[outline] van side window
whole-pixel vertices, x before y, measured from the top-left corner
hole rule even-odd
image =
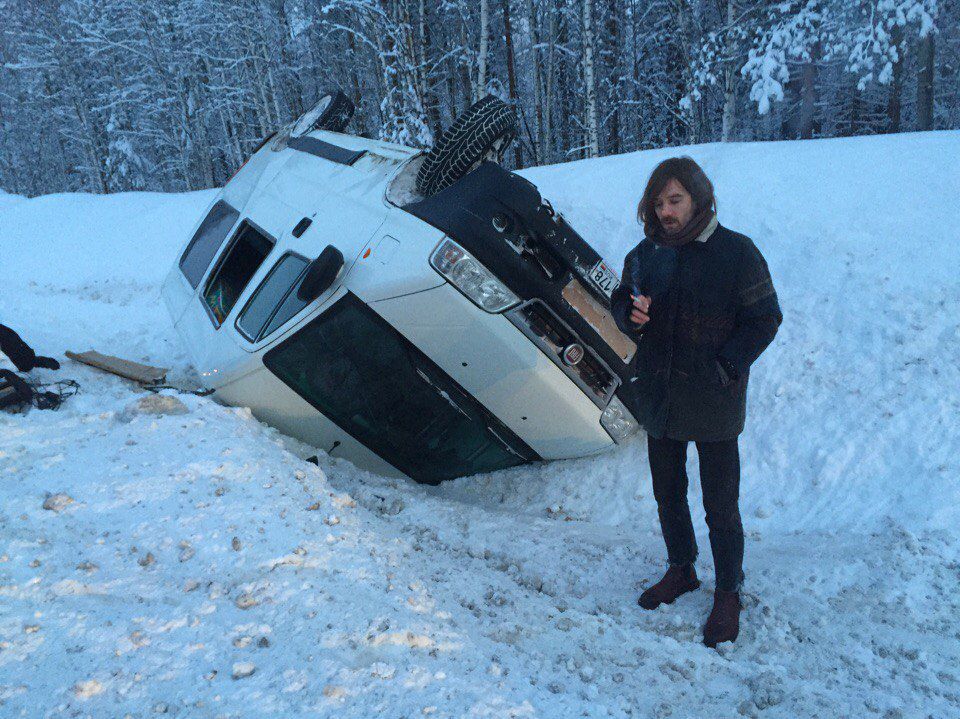
[[[239,212],[227,203],[219,200],[212,208],[195,233],[179,261],[180,269],[193,288],[197,288],[212,259],[239,217]]]
[[[306,259],[298,255],[288,253],[281,258],[266,277],[247,304],[240,315],[237,324],[238,330],[252,343],[268,335],[302,309],[306,303],[298,299],[294,290],[309,263]]]
[[[305,272],[301,274],[296,283],[292,288],[277,311],[271,319],[261,336],[264,337],[268,336],[294,316],[300,312],[308,303],[302,300],[297,297],[297,291],[305,275]]]
[[[217,327],[219,327],[230,313],[248,283],[268,255],[273,245],[273,241],[246,220],[240,226],[231,245],[224,254],[208,281],[203,298]]]

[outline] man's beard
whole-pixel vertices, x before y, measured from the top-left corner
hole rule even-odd
[[[678,233],[684,227],[677,221],[670,223],[665,223],[661,222],[661,224],[668,235],[673,235]]]
[[[677,224],[664,225],[663,219],[658,221],[659,227],[653,234],[651,239],[658,244],[669,247],[679,247],[695,239],[710,223],[714,215],[711,207],[703,211],[696,212],[682,225],[677,218],[673,218]]]

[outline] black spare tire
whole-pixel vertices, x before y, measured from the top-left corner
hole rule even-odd
[[[518,132],[514,111],[507,104],[493,96],[487,96],[474,104],[458,117],[450,127],[441,134],[427,154],[417,174],[417,191],[424,196],[430,196],[446,188],[461,178],[485,160],[501,161],[505,151]]]
[[[356,106],[342,91],[334,89],[326,92],[311,109],[307,111],[296,121],[291,131],[291,137],[299,137],[313,130],[327,130],[337,132],[341,132],[346,128],[352,117]]]

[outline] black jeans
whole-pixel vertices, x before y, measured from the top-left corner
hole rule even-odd
[[[744,535],[738,506],[740,473],[738,439],[714,442],[697,442],[704,507],[715,568],[717,589],[728,591],[739,590],[743,580]],[[648,454],[655,498],[657,502],[660,522],[670,564],[681,565],[693,563],[698,553],[687,497],[686,455],[688,442],[665,438],[657,439],[648,435]]]

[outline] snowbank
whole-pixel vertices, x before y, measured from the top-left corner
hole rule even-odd
[[[956,162],[960,141],[957,131],[865,138],[701,146],[638,153],[531,170],[525,173],[606,257],[621,267],[626,252],[639,240],[635,206],[651,169],[664,158],[685,153],[700,162],[716,186],[721,223],[752,236],[769,262],[786,318],[776,340],[758,363],[751,382],[747,430],[744,437],[744,504],[758,519],[799,529],[876,528],[891,514],[915,528],[955,529],[960,519],[960,489],[957,453],[960,365],[960,243],[957,239],[960,170]],[[623,504],[613,501],[589,508],[588,516],[602,519],[624,520]],[[558,502],[577,488],[567,484],[555,497]],[[586,503],[597,501],[589,488]]]
[[[0,196],[0,220],[3,261],[0,265],[0,283],[30,281],[60,287],[71,287],[108,281],[158,286],[172,264],[173,254],[214,195],[209,191],[181,194],[141,193],[123,193],[104,195],[73,193],[49,195],[9,202],[10,195]]]
[[[960,131],[807,142],[701,146],[634,154],[525,171],[582,234],[616,265],[639,238],[634,207],[650,169],[663,157],[688,153],[703,164],[717,186],[721,222],[754,237],[770,264],[786,316],[780,334],[753,372],[743,454],[742,507],[747,534],[745,609],[738,644],[710,651],[698,643],[714,582],[692,448],[689,467],[703,589],[650,614],[635,607],[636,593],[664,564],[642,439],[596,458],[525,467],[430,488],[370,475],[322,454],[319,469],[296,459],[302,448],[238,410],[190,396],[144,405],[131,385],[69,362],[60,373],[38,371],[35,379],[77,378],[84,389],[58,413],[0,414],[0,710],[3,716],[389,716],[642,717],[957,716],[960,600],[960,431],[960,284],[957,277]],[[0,321],[14,325],[45,354],[94,347],[172,367],[175,378],[191,372],[159,301],[158,286],[185,234],[212,197],[206,192],[185,195],[49,196],[0,205]]]
[[[19,195],[8,193],[0,189],[0,212],[27,198],[25,198]]]

